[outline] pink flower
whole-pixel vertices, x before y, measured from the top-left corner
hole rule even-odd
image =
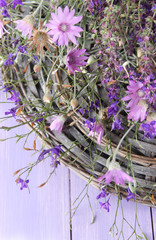
[[[145,100],[140,100],[142,101],[139,101],[137,105],[133,106],[130,110],[129,114],[128,115],[128,119],[134,119],[132,120],[136,121],[140,120],[141,122],[145,120],[147,113],[148,105]]]
[[[74,74],[76,70],[79,72],[81,72],[79,68],[78,67],[82,66],[87,65],[87,62],[84,61],[88,59],[88,57],[86,56],[79,56],[86,52],[86,49],[80,49],[82,50],[75,48],[73,50],[69,51],[67,56],[66,59],[66,66],[68,67],[69,73],[69,74],[73,73]]]
[[[97,139],[97,143],[100,144],[104,133],[104,128],[102,124],[103,123],[95,123],[94,127],[92,128],[88,135],[89,136],[95,136],[96,135],[97,136],[98,135]]]
[[[62,133],[61,132],[63,128],[64,122],[66,121],[66,117],[63,115],[58,115],[60,116],[55,116],[52,118],[52,122],[50,126],[50,130],[54,130],[58,132],[58,133]]]
[[[17,24],[16,29],[17,29],[22,32],[22,36],[26,37],[28,34],[29,39],[31,37],[32,31],[34,27],[34,17],[31,15],[27,15],[24,19],[15,21],[13,21]]]
[[[104,183],[108,185],[110,182],[114,180],[117,185],[121,184],[122,185],[126,184],[125,183],[125,179],[126,180],[130,182],[134,182],[133,178],[131,177],[123,171],[122,171],[120,166],[118,162],[110,162],[109,167],[109,169],[106,174],[97,179],[97,181],[101,181],[104,180]]]
[[[129,101],[129,102],[126,107],[126,108],[133,107],[143,98],[144,94],[143,90],[141,88],[143,87],[143,83],[139,82],[139,81],[137,82],[133,81],[129,81],[129,86],[127,86],[128,91],[126,91],[126,93],[130,94],[122,98],[123,101]]]
[[[77,42],[75,36],[77,37],[81,37],[80,36],[79,32],[81,32],[84,30],[80,27],[76,26],[73,25],[81,21],[82,17],[83,16],[80,16],[74,17],[75,10],[73,9],[70,13],[67,5],[64,10],[64,13],[61,8],[61,7],[58,8],[57,15],[55,13],[51,13],[52,20],[49,21],[46,25],[47,28],[51,29],[48,33],[48,34],[53,36],[53,42],[56,42],[58,39],[58,45],[64,45],[68,46],[68,40],[69,40],[75,44],[77,44]]]

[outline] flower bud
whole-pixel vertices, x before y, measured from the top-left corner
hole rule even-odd
[[[79,104],[77,99],[73,98],[70,103],[71,106],[74,110],[78,105]]]
[[[44,95],[43,100],[45,103],[50,103],[52,98],[49,93],[48,93]]]
[[[33,69],[35,73],[40,71],[41,70],[41,66],[38,64],[36,64]]]
[[[87,62],[89,66],[90,65],[95,62],[95,59],[93,55],[92,55],[88,58]]]

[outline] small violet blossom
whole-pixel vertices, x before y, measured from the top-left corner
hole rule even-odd
[[[126,200],[129,201],[130,199],[134,199],[135,201],[135,194],[131,192],[129,188],[128,189]]]
[[[82,16],[80,16],[74,17],[75,10],[74,9],[69,12],[69,9],[67,5],[64,10],[64,13],[61,8],[62,7],[58,7],[58,9],[57,14],[53,13],[51,13],[52,20],[49,21],[45,26],[51,30],[48,33],[48,34],[53,36],[52,41],[55,42],[58,40],[58,46],[63,45],[69,46],[68,45],[68,44],[69,39],[72,43],[77,44],[77,42],[75,36],[77,37],[81,37],[79,33],[80,32],[84,31],[83,30],[82,28],[78,26],[74,26],[74,24],[76,24],[80,22],[82,18]]]
[[[4,66],[13,65],[14,61],[16,58],[17,57],[12,55],[14,54],[10,53],[9,52],[8,58],[4,61],[3,65],[4,63]]]
[[[84,61],[88,59],[88,57],[86,56],[80,56],[86,52],[86,49],[77,49],[77,47],[75,48],[74,49],[69,51],[66,58],[66,65],[68,69],[70,75],[72,72],[74,75],[75,71],[81,72],[80,68],[79,67],[87,65],[87,62]]]
[[[60,153],[64,152],[63,151],[61,147],[61,145],[55,145],[55,147],[47,150],[43,150],[39,156],[37,160],[38,161],[40,161],[44,159],[46,154],[51,153],[51,161],[52,159],[51,166],[54,167],[58,167],[56,166],[60,164],[60,162],[58,161],[56,161],[59,156],[60,158]]]
[[[15,9],[17,5],[23,5],[22,0],[14,0],[9,4],[12,4],[12,8]]]
[[[133,178],[131,177],[123,171],[122,171],[120,166],[118,162],[116,162],[112,161],[111,163],[110,161],[109,167],[107,173],[102,176],[96,180],[100,182],[103,180],[104,180],[104,183],[108,185],[110,182],[114,180],[117,185],[122,184],[120,185],[124,185],[125,184],[125,180],[129,181],[130,182],[134,182]]]
[[[111,132],[112,131],[116,129],[119,130],[119,129],[124,130],[124,127],[121,126],[122,120],[121,122],[121,118],[120,120],[118,116],[116,116],[112,124]]]
[[[4,0],[0,0],[0,7],[3,7],[7,5],[6,1]]]
[[[11,97],[9,98],[7,98],[7,100],[14,101],[15,105],[18,105],[19,104],[21,100],[19,96],[20,96],[19,92],[15,91],[16,90],[11,90]]]
[[[115,102],[111,104],[108,108],[108,118],[112,116],[111,115],[115,116],[119,109],[117,105],[118,103],[118,101],[115,101]]]
[[[34,27],[34,19],[33,15],[27,15],[26,17],[21,20],[19,20],[13,21],[17,24],[16,29],[22,32],[22,36],[26,37],[28,34],[28,38],[30,38],[32,34],[32,31]]]
[[[97,200],[101,198],[104,198],[109,195],[109,194],[106,189],[102,189],[100,193],[100,195],[99,193],[97,197],[96,198]]]
[[[144,132],[144,139],[146,137],[150,139],[154,139],[156,136],[156,121],[152,121],[149,123],[142,123],[140,127]]]
[[[55,116],[51,119],[52,121],[52,123],[50,125],[50,130],[53,131],[54,130],[58,132],[59,133],[61,133],[62,129],[63,129],[64,123],[66,120],[66,116],[64,115],[57,115],[59,116]]]
[[[109,212],[110,211],[109,206],[111,206],[109,202],[110,198],[105,202],[104,203],[100,202],[99,203],[101,207],[102,208],[108,211],[106,212]]]
[[[24,180],[20,178],[16,180],[16,182],[21,184],[20,190],[23,190],[23,188],[30,188],[28,186],[29,180],[24,181]]]

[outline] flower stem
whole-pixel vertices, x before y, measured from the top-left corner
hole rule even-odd
[[[112,162],[115,162],[116,156],[119,149],[124,139],[135,125],[136,124],[132,124],[132,125],[125,133],[119,142],[117,148],[116,148],[114,153],[113,156]]]
[[[38,12],[38,11],[42,5],[42,4],[44,0],[41,0],[41,1],[36,10],[34,11],[33,16],[34,18],[35,16]]]

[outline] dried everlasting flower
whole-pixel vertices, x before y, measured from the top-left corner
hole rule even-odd
[[[88,57],[86,56],[79,56],[85,53],[86,51],[86,49],[80,49],[74,48],[73,50],[69,51],[67,56],[66,59],[66,65],[68,68],[69,74],[73,73],[74,75],[75,71],[81,72],[81,69],[80,71],[79,67],[87,65],[87,62],[84,61],[88,59]]]
[[[34,29],[34,31],[31,38],[27,41],[30,41],[29,47],[31,52],[34,47],[36,48],[36,54],[39,54],[41,51],[42,56],[44,56],[44,46],[50,53],[50,50],[47,44],[48,44],[53,47],[54,47],[52,43],[52,41],[50,37],[47,33],[48,30],[46,29],[47,30],[42,29],[42,23],[40,23],[40,25],[39,30]]]
[[[84,30],[80,27],[76,26],[73,25],[81,21],[82,17],[83,16],[80,16],[74,17],[75,10],[73,9],[70,13],[67,5],[64,10],[64,12],[63,12],[60,6],[58,9],[57,14],[53,13],[51,13],[52,20],[48,21],[50,22],[46,24],[46,27],[50,29],[50,30],[48,33],[48,34],[53,36],[52,40],[55,42],[58,40],[58,45],[64,45],[68,46],[68,42],[69,40],[75,44],[77,44],[77,42],[75,36],[77,37],[81,37],[80,36],[79,32],[81,32]]]
[[[105,174],[96,180],[102,182],[100,181],[104,180],[104,183],[108,185],[110,182],[114,180],[116,184],[120,184],[123,185],[125,184],[125,180],[132,182],[134,182],[133,178],[131,177],[123,171],[122,171],[120,166],[118,162],[112,162],[114,161],[110,162],[109,167],[109,168],[106,174]]]
[[[19,20],[13,21],[17,24],[16,29],[17,29],[22,32],[22,36],[26,37],[28,34],[29,39],[31,37],[32,31],[34,27],[34,19],[33,15],[27,15],[26,17],[21,20]]]

